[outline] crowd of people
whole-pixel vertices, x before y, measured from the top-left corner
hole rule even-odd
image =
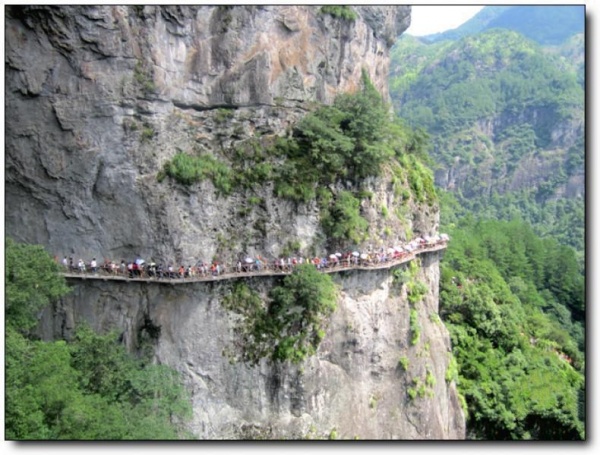
[[[183,279],[190,278],[215,277],[225,274],[236,274],[270,272],[278,272],[282,273],[291,272],[295,266],[306,263],[313,264],[318,270],[336,268],[350,268],[358,266],[371,266],[386,263],[403,259],[414,252],[447,243],[449,238],[445,233],[440,235],[419,237],[412,240],[405,245],[385,248],[381,248],[377,251],[358,252],[360,251],[335,252],[325,256],[305,257],[301,255],[285,257],[269,260],[261,256],[240,258],[237,262],[228,265],[215,261],[207,263],[201,260],[192,265],[178,267],[170,263],[147,262],[141,258],[130,261],[121,260],[119,263],[106,259],[100,264],[95,257],[87,264],[82,258],[76,262],[72,257],[64,256],[61,262],[66,273],[90,274],[104,274],[132,278]]]

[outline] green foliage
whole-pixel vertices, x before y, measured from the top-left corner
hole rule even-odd
[[[300,241],[296,240],[292,240],[294,241],[288,241],[286,245],[283,249],[281,254],[285,257],[290,257],[296,255],[298,255],[301,249],[301,245]]]
[[[319,273],[313,265],[305,264],[296,267],[293,273],[285,277],[282,285],[273,288],[269,294],[270,300],[267,306],[257,293],[244,284],[236,283],[231,294],[222,301],[224,308],[237,313],[242,317],[235,331],[240,340],[239,344],[241,352],[230,354],[250,364],[257,365],[263,357],[276,362],[290,361],[294,363],[300,363],[308,356],[314,355],[325,334],[325,328],[328,318],[336,308],[336,289],[329,275]]]
[[[417,281],[411,281],[407,283],[407,294],[409,303],[414,307],[418,303],[419,303],[429,290],[426,284],[420,281],[416,280]]]
[[[411,401],[417,398],[417,389],[413,387],[409,387],[407,390],[408,395]]]
[[[216,114],[214,118],[217,123],[224,123],[232,119],[233,117],[233,111],[230,109],[221,108],[217,109]]]
[[[129,357],[115,335],[100,336],[95,334],[88,328],[79,328],[71,342],[60,341],[50,342],[33,341],[25,337],[36,324],[39,311],[56,299],[68,292],[64,279],[57,274],[59,267],[40,246],[18,244],[7,238],[6,243],[6,318],[7,322],[5,359],[6,395],[5,431],[8,440],[45,440],[52,439],[75,440],[172,439],[184,435],[182,424],[191,414],[189,401],[176,373],[166,367],[147,364]]]
[[[426,373],[426,377],[425,382],[426,386],[431,388],[435,386],[436,382],[435,376],[433,374],[429,368],[427,368]]]
[[[418,312],[414,309],[410,309],[410,323],[411,341],[411,345],[416,345],[420,339],[421,327],[418,321]]]
[[[138,85],[142,90],[146,94],[148,94],[156,92],[156,87],[153,81],[152,76],[149,72],[145,71],[145,70],[141,62],[139,60],[134,68],[134,79]]]
[[[438,314],[439,313],[430,313],[429,317],[430,321],[434,323],[435,324],[440,324],[441,320]]]
[[[364,238],[368,228],[368,221],[360,215],[360,201],[347,191],[341,191],[331,206],[322,208],[321,217],[321,221],[325,232],[330,238],[348,240],[354,243],[360,243]]]
[[[6,325],[24,334],[28,333],[37,324],[40,311],[50,303],[69,292],[69,290],[63,277],[58,274],[60,267],[41,246],[16,243],[12,238],[6,238],[5,243],[5,309]]]
[[[399,360],[399,364],[405,372],[408,371],[409,365],[409,360],[406,356],[402,356]]]
[[[459,377],[458,364],[453,354],[449,352],[449,361],[447,369],[445,375],[445,379],[447,383],[451,383],[453,381],[457,383],[459,382]]]
[[[142,130],[141,137],[143,142],[146,142],[150,140],[154,137],[155,131],[153,127],[149,125],[145,124]]]
[[[325,5],[320,8],[320,12],[323,14],[328,14],[334,17],[339,18],[350,21],[355,21],[358,16],[354,11],[351,6],[341,5]]]
[[[454,355],[459,369],[459,389],[464,396],[468,407],[470,437],[488,439],[582,439],[584,435],[582,399],[584,391],[583,360],[584,280],[573,251],[557,244],[555,240],[538,238],[526,224],[520,221],[505,222],[476,220],[470,217],[458,220],[442,264],[441,274],[440,313],[451,334]],[[445,380],[455,377],[451,360]]]
[[[99,336],[84,328],[79,330],[75,340],[69,343],[63,341],[49,342],[31,341],[9,328],[6,335],[6,437],[12,440],[39,440],[56,439],[69,440],[174,439],[184,435],[182,424],[191,414],[191,406],[177,374],[164,366],[150,365],[142,366],[126,354],[114,335]]]
[[[363,242],[369,224],[361,215],[361,200],[372,196],[363,183],[369,177],[388,176],[390,167],[394,169],[397,191],[402,192],[402,203],[407,203],[413,194],[417,202],[426,202],[432,206],[436,199],[432,172],[423,164],[428,161],[429,137],[423,129],[412,130],[405,123],[391,118],[389,108],[368,77],[367,71],[362,71],[362,88],[353,94],[342,94],[336,97],[333,104],[320,107],[304,117],[290,130],[287,137],[250,139],[223,153],[229,165],[209,155],[194,156],[179,151],[158,173],[157,178],[160,182],[167,176],[188,186],[208,178],[222,194],[228,195],[234,190],[253,190],[272,182],[275,195],[300,204],[308,204],[316,199],[321,212],[323,229],[336,247]],[[219,122],[225,122],[231,114],[230,110],[220,109],[214,119]],[[389,216],[387,207],[381,210],[384,217]],[[391,229],[387,227],[386,235],[391,235]]]
[[[164,166],[164,173],[168,176],[185,185],[191,185],[209,178],[220,192],[225,195],[229,194],[232,190],[233,179],[231,170],[227,165],[210,155],[192,156],[182,152],[178,152],[171,161],[166,162]]]

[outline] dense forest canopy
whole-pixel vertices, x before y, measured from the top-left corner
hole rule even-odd
[[[506,222],[491,220],[479,220],[467,215],[451,231],[452,239],[441,266],[440,314],[451,334],[453,349],[459,368],[458,385],[468,404],[468,429],[470,439],[584,439],[585,401],[584,397],[585,337],[584,281],[573,251],[551,239],[539,239],[523,221]]]

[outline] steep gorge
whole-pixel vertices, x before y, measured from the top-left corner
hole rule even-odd
[[[337,94],[359,90],[363,69],[386,99],[389,46],[409,26],[410,7],[354,7],[358,19],[351,21],[320,13],[318,7],[145,6],[67,7],[8,7],[6,15],[6,233],[17,240],[42,244],[55,254],[116,259],[140,256],[184,263],[217,256],[229,261],[235,253],[279,255],[292,243],[307,251],[324,245],[317,204],[295,204],[274,196],[271,183],[224,196],[207,180],[190,187],[156,178],[165,163],[181,150],[225,158],[229,150],[253,140],[264,148],[320,103],[330,104]],[[230,284],[202,283],[181,285],[79,282],[70,295],[45,312],[39,333],[46,339],[69,336],[76,325],[85,321],[99,331],[117,330],[133,352],[140,347],[140,336],[149,325],[160,328],[160,336],[153,340],[156,360],[181,371],[194,399],[194,416],[189,428],[200,438],[281,438],[326,437],[335,430],[339,437],[379,439],[440,439],[465,437],[465,424],[454,382],[446,382],[450,348],[448,334],[438,317],[439,254],[426,255],[417,276],[429,289],[418,309],[419,341],[412,345],[406,289],[393,285],[394,277],[389,271],[349,272],[335,278],[342,295],[317,354],[299,367],[264,363],[257,367],[229,363],[222,350],[236,341],[232,329],[235,318],[219,305]],[[369,246],[407,240],[411,232],[435,234],[439,221],[438,208],[411,198],[400,219],[381,220],[380,211],[398,203],[389,183],[381,177],[366,182],[373,195],[361,201],[361,213],[369,222]],[[250,285],[264,295],[277,279],[252,279]],[[411,399],[408,389],[419,387],[424,392]],[[259,196],[261,204],[250,204],[250,196]],[[399,364],[400,357],[408,361],[406,372]]]

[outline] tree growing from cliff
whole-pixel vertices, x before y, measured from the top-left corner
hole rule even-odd
[[[299,363],[314,354],[325,334],[325,329],[329,316],[335,311],[337,294],[335,286],[329,275],[320,273],[312,264],[303,264],[296,267],[291,275],[285,277],[282,284],[273,288],[269,293],[269,299],[265,303],[258,293],[250,289],[247,285],[239,283],[234,286],[231,293],[222,301],[223,307],[241,316],[234,329],[235,334],[238,339],[236,352],[226,352],[233,359],[239,359],[250,364],[257,364],[263,359],[278,362],[290,361],[294,363]]]

